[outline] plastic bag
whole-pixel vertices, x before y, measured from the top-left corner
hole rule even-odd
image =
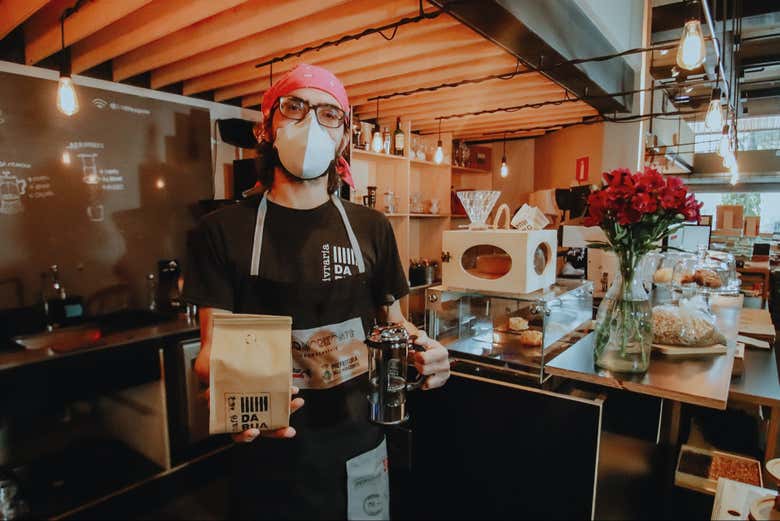
[[[716,326],[714,317],[709,312],[702,296],[696,296],[689,299],[681,298],[678,305],[669,304],[653,307],[653,321],[654,343],[672,346],[703,347],[718,344],[726,345],[726,338]]]

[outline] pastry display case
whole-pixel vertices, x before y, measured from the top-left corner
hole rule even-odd
[[[524,294],[453,289],[442,285],[426,289],[425,327],[427,334],[447,347],[452,357],[468,361],[476,366],[489,365],[528,377],[530,381],[540,384],[546,382],[545,364],[582,337],[592,318],[593,308],[592,283],[588,281],[561,279],[547,289]]]

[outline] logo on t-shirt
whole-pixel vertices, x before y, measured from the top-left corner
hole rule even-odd
[[[353,276],[357,271],[357,264],[354,252],[351,248],[327,244],[323,244],[321,249],[322,267],[322,281],[325,282],[337,280]]]

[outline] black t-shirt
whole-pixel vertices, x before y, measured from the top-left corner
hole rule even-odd
[[[291,209],[269,202],[265,221],[259,272],[261,277],[280,282],[302,282],[309,283],[328,282],[358,275],[358,266],[339,212],[331,201],[310,210]],[[203,307],[215,307],[237,312],[247,312],[236,308],[237,289],[235,284],[249,275],[253,240],[259,197],[221,209],[205,216],[188,240],[189,257],[185,274],[184,299]],[[392,226],[383,213],[343,200],[344,208],[362,251],[376,307],[387,305],[409,293],[408,283],[400,260]]]

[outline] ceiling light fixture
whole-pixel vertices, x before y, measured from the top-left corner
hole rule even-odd
[[[712,132],[722,128],[723,124],[723,117],[721,105],[721,90],[715,87],[712,91],[712,95],[705,119],[705,128]]]
[[[729,125],[724,125],[723,128],[721,138],[720,140],[718,153],[721,158],[726,158],[730,150],[729,129]]]
[[[382,136],[379,130],[381,128],[379,122],[379,101],[377,98],[376,119],[376,126],[377,128],[373,134],[371,147],[374,152],[379,153],[383,150],[383,141]]]
[[[70,9],[66,9],[60,18],[61,28],[61,62],[57,93],[57,107],[59,111],[67,116],[71,116],[79,111],[79,105],[73,82],[71,76],[70,50],[65,48],[64,25],[66,18],[75,11],[75,7]]]
[[[443,152],[443,144],[441,138],[441,119],[439,119],[438,139],[437,143],[437,147],[434,156],[434,162],[437,164],[442,164],[444,155]]]
[[[500,170],[500,174],[502,178],[508,178],[508,169],[506,157],[506,134],[505,132],[503,142],[503,151]]]
[[[676,62],[679,67],[688,70],[692,70],[701,66],[704,62],[706,58],[705,46],[700,21],[697,19],[691,19],[685,25],[680,40],[676,57]]]

